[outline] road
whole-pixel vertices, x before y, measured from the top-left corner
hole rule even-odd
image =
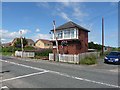
[[[55,62],[51,61],[47,61],[39,60],[40,61],[34,60],[35,61],[28,59],[22,59],[11,57],[2,57],[2,59],[0,59],[0,61],[2,65],[2,71],[0,75],[2,78],[2,80],[0,82],[2,83],[2,87],[6,86],[9,88],[118,88],[120,87],[118,84],[118,66],[116,65],[109,65],[102,63],[101,63],[97,65],[90,66],[82,65],[78,65],[63,63]]]

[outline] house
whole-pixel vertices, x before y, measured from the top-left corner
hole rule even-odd
[[[110,52],[112,49],[112,47],[108,46],[104,46],[104,51],[106,51]]]
[[[11,46],[11,42],[7,43],[4,43],[0,45],[3,47],[10,47]]]
[[[45,49],[52,48],[52,43],[48,40],[42,39],[40,39],[36,41],[35,46],[37,48],[44,48]]]
[[[14,38],[12,42],[11,41],[11,46],[14,46],[14,44],[17,40],[19,38]]]
[[[34,41],[31,39],[26,39],[28,43],[27,46],[34,46]]]
[[[58,45],[58,49],[60,54],[78,54],[83,53],[88,51],[88,32],[90,32],[90,31],[73,22],[71,21],[68,22],[60,26],[55,29],[56,30],[56,34]],[[56,40],[54,34],[54,30],[50,30],[53,32],[53,37],[51,41],[53,44],[53,53],[56,53],[57,51]]]
[[[26,39],[27,41],[27,46],[34,46],[34,41],[31,39]],[[14,39],[11,44],[11,46],[14,46],[14,44],[17,40],[18,39],[20,38],[14,38]]]

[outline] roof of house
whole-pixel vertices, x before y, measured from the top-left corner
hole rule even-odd
[[[42,39],[40,39],[36,41],[37,44],[38,41],[42,41],[42,42],[47,44],[51,44],[52,43],[48,40]]]
[[[28,43],[33,43],[35,42],[31,39],[26,39]],[[12,42],[13,43],[18,39],[20,38],[14,38]]]
[[[33,43],[35,42],[31,39],[26,39],[28,43]]]
[[[90,31],[75,23],[71,21],[70,21],[62,25],[60,25],[60,26],[56,28],[56,30],[60,30],[69,28],[73,28],[76,27],[85,31],[90,32]],[[53,31],[52,29],[51,31]]]
[[[11,42],[7,43],[0,44],[2,45],[0,46],[9,47],[11,44]]]
[[[12,42],[13,43],[19,38],[14,38]]]

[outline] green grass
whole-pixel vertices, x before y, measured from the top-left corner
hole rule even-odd
[[[92,65],[97,63],[97,58],[93,55],[89,56],[87,56],[83,59],[80,60],[80,64],[87,65]]]

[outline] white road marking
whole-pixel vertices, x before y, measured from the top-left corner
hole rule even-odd
[[[106,83],[96,81],[83,78],[72,76],[67,74],[54,71],[49,71],[49,72],[57,74],[63,76],[71,78],[78,80],[89,82],[99,84],[108,86],[116,88],[120,88],[120,86]]]
[[[25,75],[12,78],[6,79],[5,79],[1,81],[0,82],[3,82],[12,80],[19,79],[31,76],[41,74],[43,74],[49,71],[42,71],[44,72],[40,72],[29,74]]]
[[[28,68],[34,69],[40,71],[48,71],[46,70],[41,68],[33,67],[26,65],[13,62],[2,60],[0,58],[0,61],[6,62],[12,64],[25,67]]]
[[[119,70],[117,69],[113,69],[108,71],[114,72],[117,72],[117,74]]]
[[[30,66],[26,65],[13,62],[2,60],[0,58],[0,61],[5,62],[16,65],[21,66],[28,68],[29,68],[41,71],[46,72],[48,72],[59,75],[66,77],[72,78],[78,80],[83,81],[90,82],[98,84],[112,87],[116,88],[120,88],[120,86],[106,83],[92,80],[87,79],[73,76],[69,75],[68,74],[55,71],[49,70],[44,69]],[[4,79],[6,80],[2,80],[2,81],[6,81],[10,79]],[[14,80],[14,78],[13,79],[11,78],[10,80]],[[15,77],[17,80],[18,78],[18,77]],[[30,76],[32,76],[31,74]],[[40,72],[39,71],[39,73],[40,73]],[[37,74],[38,74],[38,73],[37,72]],[[22,77],[23,77],[24,76],[22,76]],[[19,78],[20,76],[21,77],[20,75]]]
[[[8,87],[6,86],[2,86],[1,89],[8,89]]]

